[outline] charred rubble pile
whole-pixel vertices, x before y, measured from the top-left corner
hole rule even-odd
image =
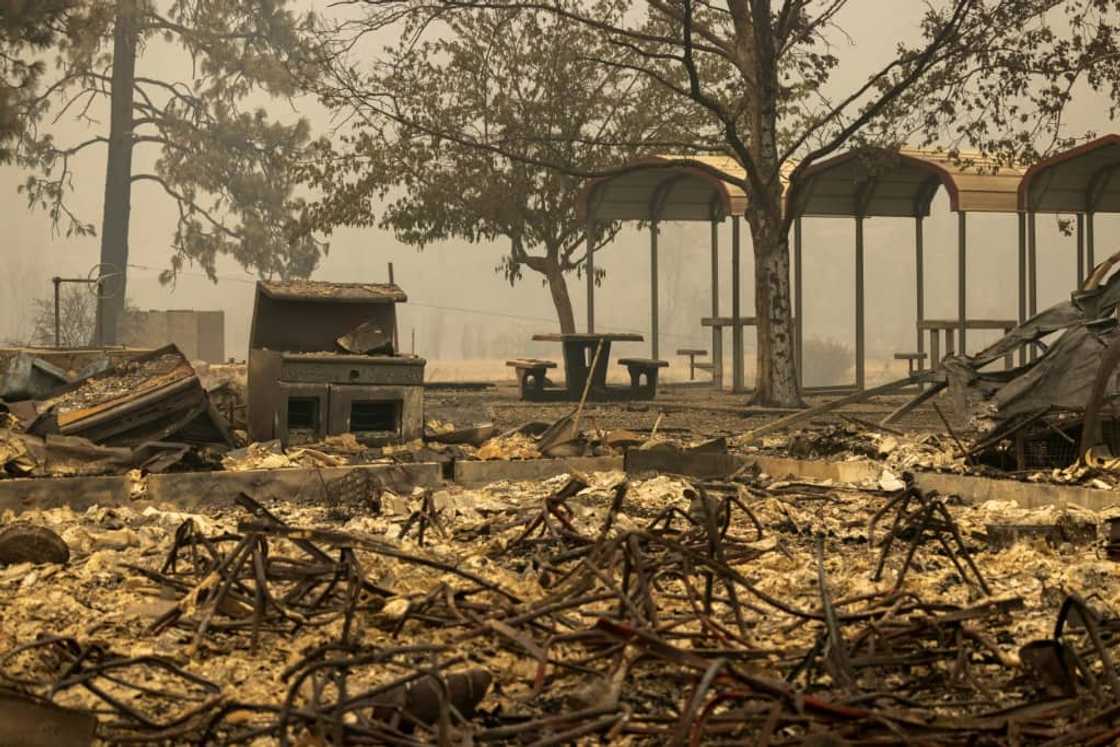
[[[751,451],[771,451],[806,459],[875,459],[898,471],[919,469],[1020,476],[1035,480],[1088,483],[1111,488],[1120,480],[1120,380],[1116,375],[1120,360],[1120,328],[1116,314],[1120,301],[1120,254],[1098,265],[1070,299],[1044,310],[975,355],[947,356],[938,368],[834,400],[766,423],[733,439],[733,445]],[[899,393],[918,386],[920,391],[876,423],[837,410],[882,395]],[[916,412],[921,405],[931,406],[935,431],[903,432],[893,427],[902,416]],[[827,413],[840,422],[806,428],[804,424]],[[998,371],[992,365],[1019,355],[1020,365]]]
[[[1120,738],[1120,578],[1098,535],[1102,524],[1093,512],[1071,509],[1056,520],[1083,531],[1049,536],[995,530],[1021,522],[1021,509],[999,502],[969,507],[906,484],[896,491],[784,481],[742,471],[732,479],[688,481],[663,475],[627,479],[620,473],[576,474],[542,482],[399,493],[383,484],[367,509],[333,521],[324,507],[260,502],[243,495],[236,509],[188,515],[145,509],[48,510],[31,518],[58,531],[73,548],[66,565],[17,565],[0,572],[0,584],[10,596],[0,631],[1,741],[21,740],[34,722],[68,738],[51,744],[152,743],[331,745],[382,744],[744,744],[1106,745]]]
[[[195,368],[174,345],[134,356],[113,365],[107,359],[78,374],[65,371],[27,353],[12,359],[0,376],[0,477],[50,477],[185,471],[315,468],[391,462],[450,462],[456,460],[505,460],[617,454],[646,440],[629,431],[580,429],[582,405],[554,422],[530,422],[503,432],[487,421],[460,428],[449,422],[424,418],[424,358],[400,352],[395,307],[407,296],[394,284],[291,282],[258,283],[247,370],[243,375],[221,375],[218,367]]]
[[[1117,254],[1096,267],[1082,286],[1068,300],[1046,309],[974,356],[956,356],[945,360],[932,388],[918,398],[923,400],[944,389],[955,412],[974,428],[972,441],[963,458],[1013,471],[1072,468],[1079,474],[1113,471],[1113,454],[1120,454],[1120,422],[1115,406],[1120,390],[1115,374],[1120,358],[1120,331],[1116,314],[1120,298],[1120,273],[1113,272],[1120,258]],[[1021,351],[1029,360],[1017,367],[1004,371],[983,370],[988,364]]]
[[[33,372],[42,370],[42,361],[14,359],[3,378],[4,398],[0,400],[0,477],[49,477],[122,473],[136,468],[148,472],[162,472],[182,462],[199,469],[216,463],[219,454],[234,445],[228,421],[214,405],[197,371],[174,344],[110,365],[99,366],[72,379],[63,372],[49,380],[37,378]]]

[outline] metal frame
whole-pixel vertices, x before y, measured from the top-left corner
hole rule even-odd
[[[1021,181],[1018,192],[1018,209],[1027,214],[1031,262],[1035,261],[1036,244],[1034,223],[1036,214],[1074,213],[1076,217],[1076,276],[1079,287],[1095,266],[1095,214],[1099,212],[1120,213],[1120,184],[1116,184],[1115,175],[1120,168],[1120,134],[1112,133],[1043,159],[1028,169]],[[1032,315],[1038,310],[1035,299],[1030,311]],[[1032,268],[1032,293],[1036,291]]]
[[[800,262],[802,247],[800,224],[804,217],[852,217],[855,222],[855,385],[862,389],[866,384],[865,255],[864,220],[874,217],[911,217],[915,219],[914,257],[915,261],[917,353],[926,354],[921,325],[925,320],[924,218],[930,214],[930,205],[938,189],[944,187],[949,194],[951,210],[958,214],[958,282],[957,292],[959,349],[962,354],[967,351],[967,216],[969,212],[1015,213],[1018,185],[1024,170],[999,166],[976,154],[962,154],[960,163],[944,153],[907,149],[899,151],[860,149],[814,164],[802,173],[787,192],[785,208],[795,216],[795,263]],[[800,276],[794,279],[798,297],[802,292]]]
[[[721,156],[656,156],[633,162],[630,169],[615,176],[589,180],[577,201],[577,212],[586,224],[587,262],[587,331],[595,331],[594,232],[598,221],[633,220],[649,223],[650,232],[650,350],[653,358],[659,357],[659,225],[665,220],[702,221],[710,223],[711,235],[712,316],[718,318],[720,305],[719,225],[727,216],[740,216],[745,212],[746,198],[742,190],[727,181],[726,177],[745,178],[745,174],[734,159]],[[733,217],[731,250],[733,391],[745,391],[745,374],[741,300],[741,250],[739,217]],[[721,328],[712,327],[712,385],[723,390],[723,341]],[[611,191],[620,186],[625,199],[612,202]]]

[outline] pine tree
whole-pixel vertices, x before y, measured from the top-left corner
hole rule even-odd
[[[298,81],[309,73],[302,21],[288,8],[287,0],[75,0],[66,16],[56,55],[56,75],[41,82],[41,93],[21,100],[16,115],[27,125],[15,151],[15,161],[33,172],[21,188],[30,205],[47,209],[56,227],[68,235],[92,235],[97,229],[68,207],[73,160],[79,153],[104,146],[107,152],[104,209],[100,225],[103,302],[98,306],[105,343],[114,343],[126,296],[132,190],[137,184],[159,189],[177,205],[179,215],[171,240],[171,259],[162,279],[169,282],[187,261],[199,264],[214,279],[217,256],[226,254],[262,276],[306,276],[314,269],[325,246],[306,232],[297,237],[294,230],[306,205],[295,193],[295,167],[311,141],[307,121],[280,122],[247,105],[259,93],[282,99],[298,94]],[[51,124],[67,116],[88,123],[90,136],[80,142],[60,144],[51,131]],[[168,51],[190,63],[191,74],[184,80],[167,74],[155,58],[168,59]],[[137,172],[133,156],[142,149],[155,149],[153,169]],[[93,115],[108,107],[107,130]]]

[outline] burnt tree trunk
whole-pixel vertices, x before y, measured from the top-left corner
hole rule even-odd
[[[745,184],[749,198],[746,216],[752,234],[755,262],[755,298],[757,325],[757,371],[755,393],[751,404],[776,407],[802,407],[796,368],[793,327],[791,316],[789,242],[782,212],[783,192],[778,146],[780,91],[777,51],[771,25],[770,2],[739,2],[736,16],[737,49],[739,64],[747,82],[756,81],[749,107],[750,138],[747,146],[759,180]]]
[[[796,369],[795,340],[791,309],[789,242],[781,219],[769,215],[764,210],[754,211],[748,210],[748,219],[751,229],[754,248],[755,288],[755,312],[757,320],[757,382],[752,404],[767,406],[797,407],[802,405]]]
[[[110,108],[110,128],[100,255],[102,283],[98,307],[96,332],[102,344],[117,344],[119,327],[125,307],[126,279],[131,200],[133,137],[133,97],[137,41],[136,0],[118,0],[116,10]]]

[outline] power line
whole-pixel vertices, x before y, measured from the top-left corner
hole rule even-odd
[[[520,321],[527,321],[556,324],[556,319],[515,314],[463,307],[454,307],[413,301],[409,301],[408,306],[447,312],[461,313]],[[217,274],[216,279],[255,285],[257,278]],[[665,332],[660,332],[659,337],[664,338],[694,341],[696,336]],[[127,268],[158,272],[163,272],[158,268],[128,263]],[[212,277],[205,273],[180,271],[179,274],[210,279]],[[615,328],[619,332],[627,332],[639,334],[645,334],[643,330],[628,328]]]

